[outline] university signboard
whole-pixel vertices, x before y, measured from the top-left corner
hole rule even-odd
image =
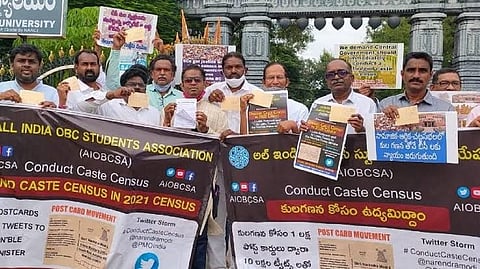
[[[66,28],[67,0],[39,0],[35,1],[23,0],[5,0],[1,2],[0,9],[0,36],[5,37],[27,36],[50,37],[64,37],[66,33]]]

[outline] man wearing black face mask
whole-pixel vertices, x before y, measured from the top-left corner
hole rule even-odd
[[[61,82],[57,88],[60,98],[60,107],[83,111],[92,113],[96,113],[96,108],[99,106],[94,104],[88,109],[79,109],[78,104],[84,102],[98,102],[104,99],[106,90],[96,81],[100,73],[100,63],[98,54],[92,50],[83,50],[78,52],[74,57],[74,68],[79,86],[79,90],[71,91],[68,84],[62,83]]]

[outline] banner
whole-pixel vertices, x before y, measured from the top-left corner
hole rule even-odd
[[[175,44],[175,58],[177,69],[175,79],[177,84],[181,84],[181,75],[184,68],[194,64],[203,68],[206,74],[206,80],[209,84],[224,81],[224,77],[222,71],[222,59],[224,55],[231,51],[235,51],[235,46],[221,45],[212,45],[190,44]]]
[[[368,160],[364,135],[348,135],[338,181],[334,181],[292,168],[297,137],[293,135],[263,135],[231,138],[226,141],[228,147],[222,148],[222,153],[230,157],[223,159],[228,215],[232,222],[233,249],[237,268],[319,268],[323,269],[356,268],[480,268],[480,229],[480,182],[477,175],[480,168],[480,157],[479,130],[459,131],[459,164],[436,164],[389,162],[373,162]]]
[[[157,15],[150,14],[133,11],[104,7],[100,7],[98,24],[97,27],[101,34],[100,39],[97,41],[98,45],[105,47],[112,47],[114,34],[122,30],[144,28],[143,37],[141,40],[128,41],[123,45],[122,50],[129,50],[141,53],[153,53],[153,41],[155,37],[155,33],[157,24]]]
[[[467,127],[466,121],[467,117],[471,110],[480,104],[480,92],[476,91],[429,91],[434,96],[449,102],[454,106],[457,112],[458,122],[458,126],[459,128],[463,127]]]
[[[44,0],[46,1],[2,1],[0,12],[0,36],[5,37],[17,38],[19,36],[46,37],[65,37],[66,31],[67,1],[63,0],[57,1],[56,0],[50,1]]]
[[[313,102],[307,122],[310,128],[307,132],[301,132],[297,146],[298,151],[293,164],[295,168],[319,175],[333,180],[337,180],[339,175],[339,170],[347,134],[347,124],[346,120],[342,120],[338,121],[336,114],[341,114],[346,118],[354,113],[337,113],[347,106],[328,103],[314,103]]]
[[[365,117],[365,122],[368,156],[369,160],[411,162],[438,163],[458,163],[458,143],[457,112],[423,112],[418,114],[418,123],[402,125],[395,125],[395,120],[388,118],[385,114],[381,113],[370,114]]]
[[[188,268],[195,238],[203,221],[219,151],[219,144],[217,140],[190,134],[184,131],[180,133],[111,121],[94,116],[81,116],[58,110],[34,109],[17,106],[0,106],[0,213],[1,219],[0,234],[0,265],[9,267],[88,268]]]
[[[363,84],[369,85],[375,89],[400,89],[402,85],[401,73],[403,61],[403,43],[368,43],[364,44],[339,44],[336,49],[336,54],[340,58],[345,60],[352,65],[352,71],[355,78],[352,87],[357,89]]]
[[[262,106],[249,103],[248,108],[247,119],[247,123],[248,134],[273,133],[277,133],[277,127],[280,122],[288,119],[288,109],[287,105],[288,95],[288,90],[279,90],[277,91],[269,91],[268,94],[273,94],[272,102],[270,107],[262,107]]]

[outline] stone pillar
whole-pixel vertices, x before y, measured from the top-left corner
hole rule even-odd
[[[464,12],[457,17],[456,24],[456,28],[454,48],[453,67],[456,68],[460,75],[462,82],[462,90],[476,91],[480,91],[480,16],[480,12]]]
[[[231,19],[227,17],[207,17],[202,19],[203,24],[204,23],[208,23],[209,25],[209,38],[213,38],[215,34],[217,21],[220,20],[221,30],[221,40],[220,44],[226,45],[230,45],[231,43],[233,32],[233,23]]]
[[[268,16],[248,16],[240,19],[244,24],[242,32],[242,53],[245,58],[248,69],[247,76],[249,82],[258,86],[262,84],[263,70],[264,66],[268,63],[270,50],[269,45],[269,32],[271,20]]]
[[[443,57],[443,31],[442,20],[446,18],[446,14],[433,12],[431,13],[419,13],[412,16],[410,20],[411,27],[410,34],[410,51],[423,51],[429,53],[433,59],[433,71],[440,69],[442,67]]]

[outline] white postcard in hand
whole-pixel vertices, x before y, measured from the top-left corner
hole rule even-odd
[[[176,107],[175,112],[173,116],[173,127],[179,128],[196,129],[196,120],[197,100],[193,98],[181,98],[176,100]]]

